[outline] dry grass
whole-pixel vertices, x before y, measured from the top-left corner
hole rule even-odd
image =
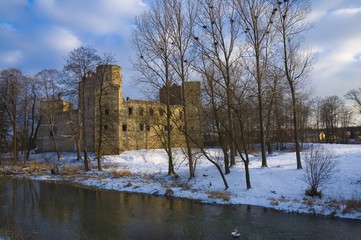
[[[304,204],[310,207],[314,206],[314,200],[312,199],[307,198],[303,198],[303,204]]]
[[[133,175],[129,170],[124,170],[114,169],[109,172],[113,175],[113,177],[117,178],[128,177],[129,177]]]
[[[272,197],[267,199],[268,200],[269,200],[271,205],[274,206],[275,206],[279,205],[279,201],[276,199]]]
[[[83,168],[82,166],[66,165],[64,166],[63,166],[62,170],[66,172],[76,172],[82,170]]]
[[[222,199],[224,201],[229,201],[230,199],[230,194],[226,192],[220,191],[209,191],[211,192],[207,192],[209,198],[216,199]]]
[[[340,207],[340,203],[341,205],[340,201],[335,199],[332,199],[327,202],[326,203],[327,207],[334,209],[338,209],[339,211]]]
[[[30,172],[39,171],[45,170],[49,169],[49,166],[47,164],[36,162],[32,162],[27,166],[29,166]]]
[[[291,200],[285,197],[286,196],[281,196],[278,200],[281,202],[288,202]]]
[[[60,173],[61,174],[65,176],[70,176],[68,177],[74,176],[74,177],[78,175],[78,173],[84,168],[81,166],[65,165],[60,169],[59,167],[59,170],[61,170]],[[53,166],[53,169],[56,170],[56,168],[57,167]]]
[[[345,209],[341,212],[344,214],[350,213],[354,211],[359,212],[361,212],[361,200],[357,199],[351,199],[349,200],[345,200]]]

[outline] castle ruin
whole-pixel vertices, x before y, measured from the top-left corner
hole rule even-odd
[[[95,72],[89,72],[85,78],[78,85],[79,99],[78,103],[79,109],[73,109],[69,103],[61,98],[43,100],[40,104],[41,124],[38,131],[37,143],[38,151],[42,152],[55,151],[55,142],[60,152],[76,151],[77,138],[81,137],[80,129],[84,129],[86,149],[101,155],[114,155],[126,150],[151,149],[163,148],[167,143],[166,133],[171,130],[171,139],[172,147],[185,147],[184,120],[184,114],[187,113],[187,125],[192,143],[192,147],[202,146],[201,122],[200,117],[200,82],[187,82],[182,86],[175,85],[162,87],[159,94],[160,101],[151,101],[124,99],[122,89],[122,71],[120,66],[114,65],[99,65]],[[167,103],[169,103],[171,124],[169,130],[166,123]],[[82,116],[84,116],[84,128],[81,128]],[[184,102],[181,96],[185,96]],[[79,145],[84,141],[78,141]]]

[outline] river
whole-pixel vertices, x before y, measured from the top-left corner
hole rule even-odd
[[[217,239],[232,239],[231,232],[236,226],[241,234],[240,239],[361,239],[361,220],[334,219],[326,217],[307,216],[280,212],[265,208],[250,206],[237,206],[205,205],[195,201],[180,199],[169,199],[146,195],[117,192],[82,189],[65,184],[37,181],[0,178],[0,239],[95,239]]]

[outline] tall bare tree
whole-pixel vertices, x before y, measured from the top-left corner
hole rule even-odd
[[[261,147],[262,167],[267,167],[265,133],[264,104],[264,98],[263,94],[264,88],[264,82],[267,77],[268,70],[270,59],[270,48],[273,42],[273,35],[271,32],[274,21],[274,4],[268,1],[260,0],[235,0],[236,4],[236,9],[240,19],[240,24],[244,29],[245,39],[248,44],[247,55],[248,59],[245,63],[247,64],[247,68],[250,72],[257,86],[258,111],[259,121],[259,136]]]
[[[98,125],[96,126],[98,133],[98,139],[95,140],[98,141],[98,142],[96,146],[98,148],[94,151],[96,152],[96,156],[98,168],[99,171],[102,171],[102,167],[101,160],[102,156],[103,138],[103,123],[104,111],[105,111],[104,107],[103,100],[106,94],[105,93],[109,88],[109,84],[104,83],[106,78],[107,78],[106,74],[107,67],[111,64],[115,62],[115,58],[113,54],[107,53],[105,53],[101,58],[100,63],[102,66],[96,73],[96,78],[98,79],[99,83],[96,94],[96,100],[97,98],[96,106],[98,114],[96,118]]]
[[[40,90],[40,85],[38,81],[37,82],[35,78],[31,78],[30,80],[29,78],[30,83],[29,87],[28,114],[28,128],[28,140],[26,148],[26,155],[25,160],[28,161],[30,156],[31,151],[35,146],[37,135],[42,119],[41,115],[39,113],[39,102],[41,94],[40,93],[39,88]]]
[[[6,104],[2,101],[0,101],[0,151],[1,153],[10,151],[9,150],[9,136],[10,128],[10,123],[7,116],[6,108]]]
[[[168,1],[162,0],[156,0],[149,10],[144,13],[136,19],[134,31],[132,32],[133,44],[139,58],[134,61],[134,66],[140,74],[139,81],[144,83],[156,90],[163,88],[164,90],[164,97],[163,101],[166,106],[165,114],[166,114],[166,136],[165,147],[168,157],[168,175],[176,175],[173,162],[172,149],[171,129],[172,115],[171,109],[172,91],[172,87],[175,81],[174,76],[175,74],[171,66],[170,61],[171,51],[175,48],[172,44],[173,39],[171,37],[171,23],[167,13],[174,11],[171,9],[172,5]]]
[[[235,83],[238,79],[235,74],[240,68],[241,50],[240,52],[241,41],[240,37],[241,29],[232,1],[224,0],[218,0],[206,1],[200,1],[200,12],[198,16],[197,23],[199,27],[196,38],[197,45],[199,49],[201,57],[214,67],[218,76],[213,84],[219,85],[212,89],[214,90],[217,88],[225,93],[222,97],[225,104],[225,121],[221,121],[226,132],[225,139],[228,145],[230,154],[230,162],[226,161],[225,165],[227,174],[229,171],[229,165],[235,165],[235,153],[236,149],[234,139],[235,139],[234,122],[234,106],[235,102],[233,93]],[[225,159],[229,159],[226,152]]]
[[[309,71],[314,58],[313,54],[302,49],[302,35],[310,28],[309,19],[311,11],[310,2],[306,0],[291,0],[282,2],[278,1],[278,7],[275,7],[276,12],[278,12],[278,24],[276,26],[277,31],[280,36],[280,40],[283,56],[281,57],[283,60],[283,69],[285,77],[289,85],[292,99],[293,131],[296,153],[297,169],[301,169],[302,167],[300,152],[301,152],[299,133],[297,105],[297,85],[300,85],[301,80],[304,80]]]
[[[89,71],[95,72],[96,66],[98,65],[101,58],[100,57],[95,49],[91,47],[86,47],[82,46],[71,51],[65,59],[66,63],[64,67],[64,70],[69,73],[71,78],[67,83],[70,85],[71,89],[76,89],[76,83],[80,82],[78,99],[79,97],[79,108],[80,128],[80,132],[79,137],[81,137],[82,147],[81,145],[84,155],[84,170],[86,171],[90,170],[88,152],[87,148],[86,133],[84,130],[85,124],[85,116],[84,112],[86,99],[84,99],[85,93],[84,95],[85,88],[81,86],[87,75]]]
[[[186,98],[187,100],[187,93],[185,87],[185,85],[191,76],[191,67],[195,57],[193,34],[195,23],[198,7],[197,1],[185,0],[171,0],[164,2],[169,5],[168,10],[165,14],[169,22],[169,31],[171,43],[171,47],[169,59],[170,64],[175,73],[175,81],[181,85],[181,104],[183,108],[183,119],[184,125],[177,126],[180,131],[184,132],[186,144],[186,151],[189,164],[189,177],[192,178],[195,176],[195,169],[194,167],[195,163],[193,158],[192,147],[193,146],[192,142],[196,140],[191,138],[191,128],[189,124],[190,115],[196,113],[189,113]]]
[[[57,70],[52,69],[50,70],[43,70],[36,74],[35,77],[42,87],[44,99],[46,101],[43,101],[45,109],[42,109],[42,112],[46,115],[41,117],[46,121],[49,126],[49,132],[54,145],[55,151],[57,155],[57,159],[60,160],[61,156],[60,151],[58,145],[58,141],[56,131],[56,125],[57,121],[56,116],[56,112],[59,111],[59,102],[57,98],[59,92],[59,88],[57,84],[58,76],[59,74]]]
[[[24,76],[20,70],[16,69],[8,69],[1,72],[0,81],[0,90],[1,94],[0,101],[1,105],[4,106],[8,119],[11,124],[12,134],[12,146],[13,160],[13,164],[16,164],[18,160],[18,143],[17,139],[18,135],[18,124],[19,106],[21,99],[21,94]]]

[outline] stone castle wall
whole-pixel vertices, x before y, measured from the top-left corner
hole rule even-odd
[[[179,104],[182,100],[180,91],[181,87],[174,85],[172,89],[172,105],[170,109],[171,123],[171,129],[166,128],[166,104],[162,102],[157,102],[138,100],[124,100],[122,92],[122,71],[120,67],[115,65],[100,65],[94,73],[89,73],[86,78],[79,82],[79,110],[72,110],[70,106],[66,101],[60,100],[55,101],[56,122],[56,137],[60,151],[74,151],[75,145],[74,132],[69,125],[70,120],[77,125],[72,125],[79,132],[83,114],[84,114],[86,145],[87,150],[96,152],[102,155],[114,155],[126,150],[151,149],[163,148],[166,144],[166,133],[171,130],[172,147],[185,147],[184,124],[184,110],[188,117],[188,129],[191,129],[191,137],[198,142],[192,147],[201,146],[202,139],[199,108],[200,104],[200,82],[187,82],[183,87],[183,91],[186,91],[186,108]],[[43,117],[37,141],[39,151],[54,151],[54,146],[49,135],[49,120]],[[47,101],[42,101],[41,113],[45,115],[49,108],[45,107]],[[164,88],[159,92],[164,102]]]

